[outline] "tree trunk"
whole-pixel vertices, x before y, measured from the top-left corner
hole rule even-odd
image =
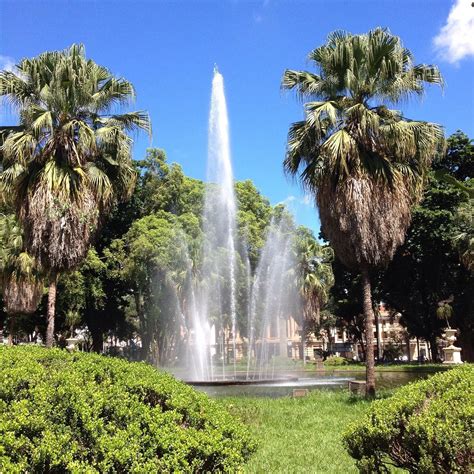
[[[372,303],[371,290],[371,286],[369,272],[367,268],[362,268],[362,275],[363,304],[365,324],[366,348],[366,397],[375,397],[375,381],[374,358],[374,349],[373,322],[374,316]]]
[[[57,287],[57,274],[50,275],[49,286],[48,298],[47,313],[47,319],[46,342],[46,347],[51,348],[54,342],[54,334],[55,314],[55,310]]]
[[[302,333],[301,337],[302,341],[303,364],[305,367],[306,363],[306,319],[304,318],[302,322]]]
[[[97,353],[99,353],[99,354],[103,352],[103,343],[104,345],[103,336],[103,332],[95,327],[94,329],[90,328],[92,339],[92,350]]]
[[[432,362],[439,362],[439,353],[436,338],[436,336],[432,336],[429,341],[430,349],[431,356]]]
[[[279,317],[278,319],[279,323],[279,352],[280,352],[279,356],[282,357],[287,357],[287,321],[283,318]]]
[[[377,309],[374,314],[375,314],[376,333],[377,345],[377,362],[381,361],[383,356],[381,335],[380,331],[380,327],[379,322],[380,324],[379,314],[379,310]]]
[[[8,346],[13,346],[14,338],[14,331],[15,315],[11,314],[10,315],[9,327],[8,332]]]

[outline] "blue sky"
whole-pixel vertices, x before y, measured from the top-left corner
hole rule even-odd
[[[448,135],[459,128],[474,137],[474,30],[474,18],[470,0],[376,0],[288,1],[266,0],[252,2],[243,0],[187,1],[100,0],[88,1],[0,0],[0,68],[5,68],[21,58],[36,55],[46,50],[62,49],[75,42],[84,42],[88,56],[134,83],[138,98],[131,108],[149,110],[154,129],[152,145],[166,149],[169,160],[179,162],[187,174],[204,180],[206,170],[207,122],[213,66],[217,64],[224,77],[230,118],[233,161],[236,179],[251,179],[273,204],[284,201],[295,211],[298,222],[317,230],[318,224],[315,209],[299,187],[284,176],[282,168],[288,125],[302,117],[302,108],[291,94],[281,93],[279,85],[284,68],[301,69],[312,67],[306,60],[308,52],[323,43],[328,33],[339,28],[359,34],[377,26],[383,26],[400,36],[419,62],[439,64],[447,83],[443,91],[431,87],[423,100],[402,107],[408,117],[434,121],[444,125]],[[145,136],[137,138],[134,153],[135,158],[141,158],[150,142]],[[0,113],[0,125],[12,121],[7,110]]]

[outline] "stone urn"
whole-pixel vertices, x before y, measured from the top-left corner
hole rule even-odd
[[[455,346],[454,343],[457,339],[456,336],[457,330],[450,328],[445,330],[444,337],[447,343],[447,347],[443,347],[444,355],[444,364],[457,364],[462,363],[461,356],[461,348]]]
[[[67,338],[66,340],[66,344],[67,342],[66,348],[69,352],[73,352],[77,350],[77,345],[79,341],[79,339],[77,338],[71,337],[73,338]]]

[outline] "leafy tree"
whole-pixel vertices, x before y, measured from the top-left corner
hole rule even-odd
[[[436,124],[405,119],[401,113],[387,107],[423,93],[425,83],[442,84],[441,76],[436,66],[414,65],[412,53],[402,45],[401,39],[380,27],[365,34],[355,35],[343,32],[335,32],[328,36],[327,43],[311,52],[309,58],[319,70],[317,74],[305,71],[285,70],[282,87],[296,91],[299,97],[310,100],[305,105],[306,119],[291,125],[288,137],[288,146],[284,167],[289,174],[298,175],[302,183],[315,194],[319,208],[323,234],[330,242],[340,260],[349,267],[361,272],[366,338],[367,395],[373,395],[375,391],[373,336],[373,312],[371,294],[370,269],[386,266],[404,240],[411,216],[411,207],[420,200],[425,175],[433,157],[443,142],[443,130]]]
[[[3,304],[9,320],[9,342],[12,343],[15,319],[20,315],[33,313],[37,308],[43,293],[43,282],[36,266],[35,260],[24,250],[23,233],[20,225],[14,215],[6,215],[0,214],[0,286],[2,290]]]
[[[462,140],[465,144],[464,153],[459,144],[459,132],[448,138],[448,146],[446,156],[435,163],[436,172],[430,177],[421,204],[414,209],[412,223],[408,231],[405,244],[400,248],[391,264],[379,282],[382,298],[402,314],[402,320],[411,335],[422,338],[430,342],[433,361],[438,358],[436,338],[440,336],[446,324],[445,320],[437,317],[441,305],[448,300],[453,313],[450,323],[461,331],[459,342],[463,350],[463,357],[468,360],[474,360],[474,352],[472,342],[474,335],[474,329],[472,317],[473,307],[472,294],[474,290],[474,278],[469,268],[469,241],[473,231],[469,195],[464,189],[471,178],[465,171],[462,175],[459,170],[468,170],[463,161],[463,156],[469,162],[471,150],[470,140]],[[464,235],[466,240],[461,249],[459,237]],[[465,185],[460,188],[458,177]],[[456,154],[456,166],[452,163]],[[434,178],[440,176],[440,170],[442,179]]]
[[[25,232],[26,248],[49,276],[48,328],[45,345],[52,346],[54,338],[54,322],[56,291],[58,274],[76,268],[86,256],[90,242],[114,201],[130,197],[136,177],[131,161],[131,140],[127,133],[136,129],[151,130],[147,114],[143,112],[131,112],[120,115],[109,114],[113,108],[126,102],[134,96],[133,85],[124,79],[115,77],[105,68],[86,58],[83,45],[74,45],[64,51],[46,52],[34,58],[21,60],[14,71],[0,71],[0,94],[18,109],[22,130],[8,135],[2,147],[4,169],[0,176],[0,191],[12,197],[12,204]]]
[[[345,330],[350,340],[361,345],[360,346],[365,357],[364,322],[360,274],[350,270],[336,257],[332,265],[334,276],[334,284],[331,289],[327,310],[335,317],[329,320],[333,323],[331,328],[336,327]]]
[[[121,263],[121,273],[131,286],[133,293],[136,313],[139,321],[139,329],[142,346],[142,357],[154,363],[165,363],[171,359],[171,350],[176,343],[180,327],[183,322],[179,319],[180,311],[176,287],[180,277],[187,264],[186,239],[178,217],[162,211],[157,214],[147,216],[134,222],[124,237],[113,242],[107,253],[108,260],[118,259]]]
[[[455,216],[456,223],[459,230],[454,236],[454,244],[460,255],[460,259],[463,264],[470,272],[474,272],[474,199],[470,198],[469,200],[461,204],[458,209]]]
[[[265,242],[265,233],[266,229],[270,223],[272,209],[270,203],[267,198],[263,197],[251,180],[244,181],[235,183],[235,189],[238,206],[238,210],[237,221],[239,237],[246,245],[246,252],[250,261],[251,269],[254,270],[257,264],[260,252]]]
[[[460,130],[458,130],[447,139],[447,148],[446,153],[442,160],[434,163],[434,169],[437,170],[445,171],[456,180],[463,182],[474,177],[474,145],[473,140]]]
[[[164,150],[153,148],[147,150],[146,158],[138,162],[138,166],[140,170],[140,175],[137,194],[143,203],[143,212],[142,216],[161,211],[165,211],[176,215],[180,215],[184,213],[192,213],[200,216],[203,207],[204,185],[201,181],[188,177],[184,174],[181,166],[175,163],[171,164],[167,164],[167,158]]]
[[[305,355],[304,345],[308,328],[313,320],[318,326],[320,323],[320,315],[322,306],[327,303],[329,296],[329,291],[334,283],[334,276],[331,263],[334,255],[332,248],[320,245],[312,235],[308,236],[306,229],[301,229],[296,238],[296,266],[297,284],[302,302],[302,322],[303,360],[305,361]]]

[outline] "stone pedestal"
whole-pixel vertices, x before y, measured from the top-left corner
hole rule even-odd
[[[366,382],[364,381],[349,381],[348,384],[349,390],[352,394],[359,395],[365,395],[366,393]]]
[[[309,390],[308,389],[304,389],[298,388],[300,389],[293,389],[293,397],[296,398],[304,397],[308,395],[309,394]]]
[[[67,346],[66,344],[66,349],[70,352],[76,351],[77,349],[77,345],[79,341],[79,339],[77,338],[67,338],[66,340]]]
[[[446,329],[445,334],[445,339],[449,345],[443,349],[444,353],[444,364],[458,364],[462,363],[461,354],[461,348],[455,346],[454,343],[457,339],[456,337],[457,329]]]

